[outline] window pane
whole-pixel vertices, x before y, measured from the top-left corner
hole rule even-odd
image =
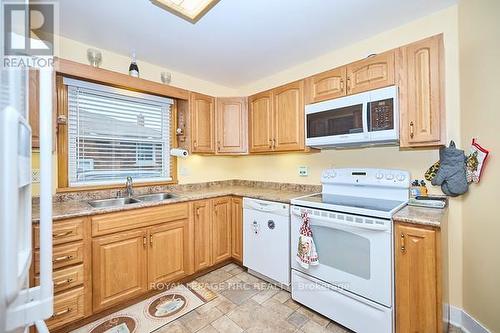
[[[122,182],[129,176],[138,179],[149,181],[171,180],[170,169],[170,104],[142,98],[132,97],[128,95],[79,87],[68,86],[69,122],[69,158],[70,186],[79,186],[93,184],[105,184]]]

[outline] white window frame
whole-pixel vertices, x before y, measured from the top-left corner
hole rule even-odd
[[[176,158],[170,155],[170,150],[172,147],[172,122],[174,118],[172,113],[174,101],[169,98],[137,92],[96,83],[64,77],[63,84],[69,87],[81,88],[85,89],[94,90],[103,95],[110,94],[117,95],[126,100],[139,101],[143,101],[150,104],[162,105],[166,107],[166,110],[170,110],[169,126],[169,130],[167,134],[168,143],[165,148],[162,156],[162,160],[163,169],[168,168],[168,177],[137,178],[137,182],[144,183],[170,182],[174,180],[173,173],[175,172],[172,159]],[[116,179],[106,180],[95,180],[80,182],[71,182],[72,174],[70,151],[68,151],[68,156],[67,160],[68,166],[68,186],[76,188],[79,187],[93,187],[113,185],[118,185],[123,183],[126,179],[120,180]],[[71,149],[69,123],[68,125],[68,149]],[[137,150],[136,155],[136,162],[139,162],[139,153]],[[153,145],[153,160],[155,160],[154,149],[154,142]],[[68,120],[70,116],[68,108]]]

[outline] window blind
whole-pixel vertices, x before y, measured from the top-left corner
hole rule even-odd
[[[68,89],[68,158],[69,186],[103,185],[125,182],[127,176],[142,182],[171,180],[170,136],[171,106],[172,102],[170,99],[123,90],[76,80],[65,79]]]

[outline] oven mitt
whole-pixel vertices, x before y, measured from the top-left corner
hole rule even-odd
[[[432,185],[440,185],[444,194],[451,196],[458,196],[468,191],[468,184],[466,174],[466,158],[464,151],[456,148],[454,141],[451,141],[449,147],[440,148],[440,167],[432,181]]]
[[[300,233],[298,242],[297,255],[295,259],[304,269],[309,269],[310,265],[318,265],[319,261],[318,256],[312,235],[312,229],[311,229],[308,215],[305,211],[301,216],[303,221],[302,225],[300,229]]]

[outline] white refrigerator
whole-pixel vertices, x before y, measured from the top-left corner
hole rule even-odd
[[[53,74],[51,69],[39,69],[40,159],[40,286],[30,287],[28,282],[33,253],[32,244],[32,206],[31,133],[28,106],[29,71],[25,69],[0,69],[0,332],[26,332],[30,326],[35,325],[39,332],[48,332],[44,320],[52,316],[53,306],[52,257],[52,118],[52,104]]]

